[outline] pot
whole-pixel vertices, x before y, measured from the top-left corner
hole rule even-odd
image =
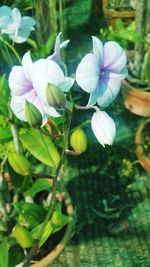
[[[122,83],[122,92],[124,100],[125,107],[130,110],[134,114],[146,117],[149,117],[150,115],[150,91],[145,91],[140,88],[136,88],[135,86],[130,85],[130,84],[125,78]]]
[[[139,126],[137,130],[135,138],[135,142],[137,146],[136,150],[136,154],[142,167],[149,173],[150,173],[150,157],[147,155],[146,154],[144,150],[143,145],[142,135],[144,131],[144,130],[148,123],[150,124],[150,118],[148,119],[146,119],[143,123],[142,122]],[[149,139],[149,136],[148,137]]]
[[[73,230],[74,226],[74,224],[73,220],[67,224],[64,235],[60,241],[52,251],[42,259],[30,265],[32,267],[47,267],[51,264],[52,264],[55,259],[60,255],[65,248],[72,235]],[[73,217],[74,213],[74,211],[69,195],[65,192],[66,193],[61,193],[62,199],[63,200],[66,207],[66,211],[69,216]]]
[[[120,19],[123,21],[125,27],[126,26],[127,26],[134,20],[135,16],[135,11],[131,10],[123,10],[121,11],[113,9],[108,8],[108,0],[103,0],[103,11],[105,16],[108,21],[109,26],[112,26],[114,30],[115,29],[116,29],[117,24],[117,20]]]

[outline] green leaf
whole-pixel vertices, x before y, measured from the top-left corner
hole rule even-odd
[[[12,246],[9,250],[9,262],[8,267],[14,267],[22,261],[23,261],[25,254],[24,256],[24,252],[23,249],[19,246],[21,245],[16,244]]]
[[[57,232],[58,231],[62,228],[68,223],[72,220],[72,218],[63,214],[62,211],[62,207],[61,203],[57,203],[55,208],[55,212],[54,210],[51,221],[53,228],[53,233]]]
[[[49,221],[46,226],[45,229],[44,228],[42,235],[41,232],[43,225],[43,223],[39,225],[35,228],[32,230],[30,234],[31,234],[32,239],[39,240],[39,246],[41,247],[46,241],[49,237],[53,231],[53,228],[51,222]]]
[[[9,141],[12,137],[11,132],[9,127],[1,127],[0,130],[0,142],[4,142]]]
[[[31,154],[37,158],[38,160],[51,167],[55,167],[59,163],[60,157],[60,156],[57,150],[50,137],[47,136],[41,133],[40,130],[36,129],[31,129],[25,134],[20,137],[21,140],[24,146],[29,150]]]
[[[42,222],[46,215],[46,212],[43,207],[40,206],[34,203],[28,203],[21,201],[22,202],[17,202],[15,205],[16,210],[17,210],[20,215],[19,219],[21,220],[19,221],[25,221],[28,225],[28,226],[32,228],[37,226],[38,225]]]
[[[8,163],[7,167],[8,167],[9,176],[10,176],[12,182],[15,187],[21,189],[22,191],[26,190],[31,180],[31,176],[24,176],[15,172],[13,168],[11,167],[9,163]]]
[[[44,190],[46,190],[50,191],[50,190],[52,186],[52,184],[50,180],[48,179],[41,178],[39,179],[33,184],[32,185],[30,189],[25,192],[25,195],[29,195],[33,197],[35,196],[35,194]]]
[[[3,238],[1,242],[0,243],[0,267],[8,267],[8,247],[7,243],[6,238]]]
[[[22,153],[14,151],[8,151],[8,161],[9,163],[16,173],[23,175],[27,175],[30,174],[32,167],[30,163]]]

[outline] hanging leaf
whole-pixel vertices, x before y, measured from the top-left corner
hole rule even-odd
[[[24,256],[24,252],[23,249],[19,246],[21,245],[16,244],[12,246],[9,250],[9,262],[8,267],[14,267],[22,261],[23,261],[25,254]]]
[[[40,130],[36,129],[31,129],[25,134],[20,137],[21,140],[23,144],[30,152],[33,156],[35,156],[38,160],[51,167],[55,167],[59,163],[60,157],[60,156],[57,150],[50,137],[47,136],[40,132]]]
[[[0,243],[0,267],[8,267],[8,247],[7,242],[5,237]]]
[[[35,227],[41,223],[45,217],[46,216],[46,212],[43,207],[40,206],[34,203],[28,203],[21,201],[22,202],[17,202],[15,205],[15,207],[18,212],[20,216],[19,218],[21,222],[22,221],[23,221],[27,223],[31,228]]]
[[[31,188],[25,192],[25,195],[29,195],[33,197],[39,192],[43,191],[44,190],[48,190],[49,192],[52,186],[52,183],[50,179],[46,179],[42,178],[40,179],[37,180],[37,182],[36,180],[34,184],[32,184]]]
[[[45,228],[41,234],[41,230],[42,232],[43,223],[39,225],[31,231],[31,235],[32,239],[39,240],[39,246],[41,247],[46,241],[49,237],[53,231],[53,228],[51,223],[50,221],[46,224]]]
[[[32,167],[30,163],[25,157],[22,153],[14,151],[8,151],[8,159],[9,163],[16,173],[23,175],[27,175],[30,174]]]
[[[0,130],[0,142],[4,142],[9,141],[12,137],[11,132],[9,128],[10,127],[1,127]]]

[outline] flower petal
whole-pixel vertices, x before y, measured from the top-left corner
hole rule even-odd
[[[27,121],[26,116],[25,118],[24,107],[24,102],[25,104],[24,98],[18,97],[19,96],[15,96],[11,98],[11,108],[14,113],[18,119],[22,120],[23,121]]]
[[[47,58],[54,61],[61,66],[62,62],[61,63],[60,51],[63,47],[64,49],[68,44],[70,40],[65,40],[65,41],[61,43],[60,38],[60,37],[62,33],[61,31],[57,36],[55,41],[54,52],[52,55]]]
[[[104,148],[106,144],[111,145],[112,145],[113,142],[116,135],[116,127],[114,121],[106,112],[102,111],[97,111],[92,115],[91,125],[93,132],[97,139],[100,144],[101,144]]]
[[[25,54],[22,59],[22,65],[24,73],[28,80],[31,81],[31,80],[33,65],[30,54],[30,52],[29,52],[25,53]]]
[[[80,87],[85,91],[89,93],[93,92],[96,88],[98,83],[100,72],[100,67],[97,58],[92,53],[88,53],[88,54],[84,56],[77,68],[76,73],[76,80]]]
[[[58,84],[58,87],[64,92],[68,92],[74,83],[75,79],[73,78],[65,77],[64,81],[62,81],[62,82]]]
[[[125,52],[118,43],[117,43],[113,41],[108,41],[110,42],[106,42],[106,44],[104,46],[104,61],[103,68],[109,70],[113,72],[119,73],[122,69],[124,69],[127,63],[127,58]]]
[[[109,77],[105,77],[101,79],[98,86],[99,94],[99,98],[97,100],[98,105],[102,107],[107,107],[110,103],[114,101],[114,100],[117,96],[120,90],[121,84],[121,80],[119,79],[110,79]]]
[[[28,16],[24,16],[23,18],[22,16],[20,28],[23,30],[21,31],[29,31],[33,30],[36,23],[34,19],[33,18]]]
[[[19,28],[21,21],[21,14],[18,8],[14,8],[11,13],[12,19],[14,21],[12,22],[16,24],[16,28]]]
[[[57,86],[64,81],[64,74],[63,72],[57,63],[53,61],[48,59],[47,62],[47,68],[46,72],[47,80],[48,82]]]
[[[53,107],[49,107],[45,105],[43,105],[43,110],[44,108],[45,113],[53,117],[58,117],[62,115],[58,113]]]
[[[92,36],[93,44],[93,53],[96,57],[99,63],[99,66],[101,66],[103,62],[104,54],[104,48],[102,42],[96,37]]]
[[[11,22],[12,22],[11,15],[11,9],[7,6],[3,6],[1,7],[0,8],[0,27],[2,31],[2,33],[5,33],[5,27],[6,29]]]
[[[90,95],[89,100],[87,106],[91,106],[95,105],[95,102],[96,104],[98,97],[99,99],[100,94],[99,90],[100,92],[98,85],[97,87]]]
[[[32,89],[32,85],[31,82],[29,82],[24,74],[23,69],[21,66],[14,66],[11,71],[9,75],[9,88],[10,86],[12,96],[20,96],[26,93]]]

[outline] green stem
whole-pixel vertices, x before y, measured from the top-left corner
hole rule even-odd
[[[53,178],[53,185],[52,196],[50,206],[50,208],[47,214],[40,232],[41,232],[41,236],[48,222],[51,218],[55,207],[56,199],[56,195],[57,183],[59,176],[62,165],[64,161],[65,156],[65,152],[68,146],[68,138],[70,126],[71,121],[71,117],[72,113],[70,111],[66,110],[67,114],[67,122],[64,134],[64,143],[62,152],[60,160],[55,172],[55,174]],[[28,267],[29,265],[30,260],[34,257],[39,249],[39,239],[38,241],[34,243],[33,247],[32,247],[25,263],[23,266],[24,267]]]
[[[71,130],[70,133],[71,133],[77,129],[79,128],[83,128],[92,122],[90,121],[92,120],[87,120],[85,121],[76,127]]]

